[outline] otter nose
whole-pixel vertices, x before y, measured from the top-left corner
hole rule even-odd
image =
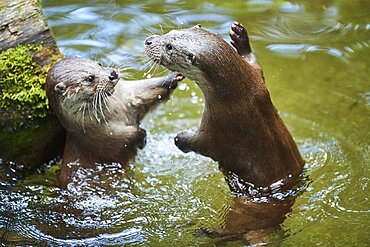
[[[148,37],[145,41],[145,45],[149,46],[150,45],[154,42],[153,41],[154,37],[152,36],[150,37]]]
[[[109,78],[111,81],[112,81],[118,78],[118,75],[116,71],[114,70],[113,70],[110,75]]]

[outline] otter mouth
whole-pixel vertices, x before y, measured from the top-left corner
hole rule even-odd
[[[156,63],[164,66],[163,62],[162,64],[162,59],[154,58],[151,59]]]
[[[107,95],[108,96],[112,96],[115,91],[114,86],[115,88],[116,83],[113,85],[102,85],[96,86],[98,87],[94,90],[97,90],[94,92],[98,93],[102,93]]]
[[[116,89],[113,88],[106,90],[107,97],[108,96],[114,95],[112,94],[116,91],[114,90]]]
[[[101,82],[96,86],[96,92],[99,92],[104,94],[107,96],[112,96],[115,91],[115,87],[117,84],[119,80],[119,76],[118,75],[114,70],[111,75],[109,78],[109,81]],[[111,77],[112,75],[113,74],[114,74],[114,78]]]
[[[162,62],[162,58],[161,55],[159,51],[156,51],[152,49],[146,49],[146,53],[147,55],[151,60],[157,64],[165,66],[164,65]]]

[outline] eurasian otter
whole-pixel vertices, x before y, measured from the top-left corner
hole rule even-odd
[[[178,71],[197,83],[200,87],[205,97],[205,107],[199,129],[194,133],[180,132],[175,139],[175,144],[184,152],[192,151],[210,157],[219,163],[220,170],[227,176],[231,190],[248,192],[249,188],[267,188],[273,183],[281,180],[287,183],[301,174],[304,163],[296,144],[272,103],[270,96],[265,84],[262,70],[252,52],[247,33],[241,24],[234,22],[230,30],[231,42],[236,51],[220,37],[205,30],[198,25],[190,29],[178,30],[173,30],[163,36],[156,35],[149,37],[145,40],[145,47],[147,55],[156,62],[173,71]],[[237,175],[238,181],[233,180],[231,175]],[[268,192],[264,189],[261,193]]]
[[[80,167],[91,168],[97,163],[110,163],[117,162],[124,165],[135,156],[138,148],[143,148],[145,144],[146,132],[139,126],[146,113],[162,102],[169,98],[172,91],[176,88],[177,82],[185,78],[177,73],[165,77],[136,81],[126,81],[120,80],[118,71],[103,67],[96,62],[88,59],[75,57],[62,60],[56,64],[49,70],[46,82],[46,90],[50,105],[67,132],[66,140],[59,180],[62,186],[66,185],[71,174],[76,168],[72,164],[77,162]]]

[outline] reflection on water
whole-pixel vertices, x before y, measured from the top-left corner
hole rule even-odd
[[[306,174],[310,180],[308,187],[293,201],[285,200],[270,204],[259,204],[256,210],[254,202],[231,195],[216,163],[199,155],[182,153],[175,146],[172,140],[179,131],[198,128],[203,105],[201,92],[194,83],[188,80],[180,84],[172,99],[146,118],[143,126],[148,132],[148,144],[126,170],[112,166],[104,183],[99,178],[99,170],[81,170],[67,190],[60,190],[55,186],[58,163],[45,167],[37,173],[15,171],[16,167],[6,167],[0,159],[0,235],[3,242],[21,245],[33,245],[40,241],[54,245],[168,245],[181,242],[185,245],[218,244],[244,246],[249,242],[267,241],[285,246],[313,245],[334,246],[362,246],[369,242],[369,198],[370,130],[368,66],[370,43],[369,1],[333,1],[329,0],[311,1],[297,0],[288,2],[282,1],[117,1],[55,1],[43,0],[44,11],[62,52],[68,56],[79,55],[99,60],[108,65],[127,68],[133,79],[141,79],[145,71],[139,70],[146,61],[143,55],[143,40],[153,33],[162,33],[174,28],[184,28],[199,24],[227,39],[230,25],[235,18],[247,27],[251,36],[252,45],[264,70],[267,84],[274,102],[295,138],[306,161]],[[226,229],[234,233],[239,231],[238,226],[251,229],[253,225],[263,224],[263,218],[253,218],[249,216],[253,210],[260,211],[252,215],[266,215],[281,221],[286,218],[277,231],[253,232],[246,236],[209,238],[201,229],[216,233]],[[160,67],[155,74],[167,73]]]

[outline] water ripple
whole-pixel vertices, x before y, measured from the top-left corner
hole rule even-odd
[[[143,242],[143,238],[141,236],[141,229],[135,229],[135,228],[112,234],[101,234],[97,236],[89,238],[77,239],[59,239],[52,236],[46,234],[41,231],[34,226],[30,225],[26,226],[18,224],[10,229],[11,230],[19,233],[23,236],[32,239],[37,239],[38,243],[45,241],[48,245],[52,244],[58,246],[85,246],[108,245],[129,244],[135,243],[137,244]],[[5,237],[5,241],[9,241],[9,232]]]

